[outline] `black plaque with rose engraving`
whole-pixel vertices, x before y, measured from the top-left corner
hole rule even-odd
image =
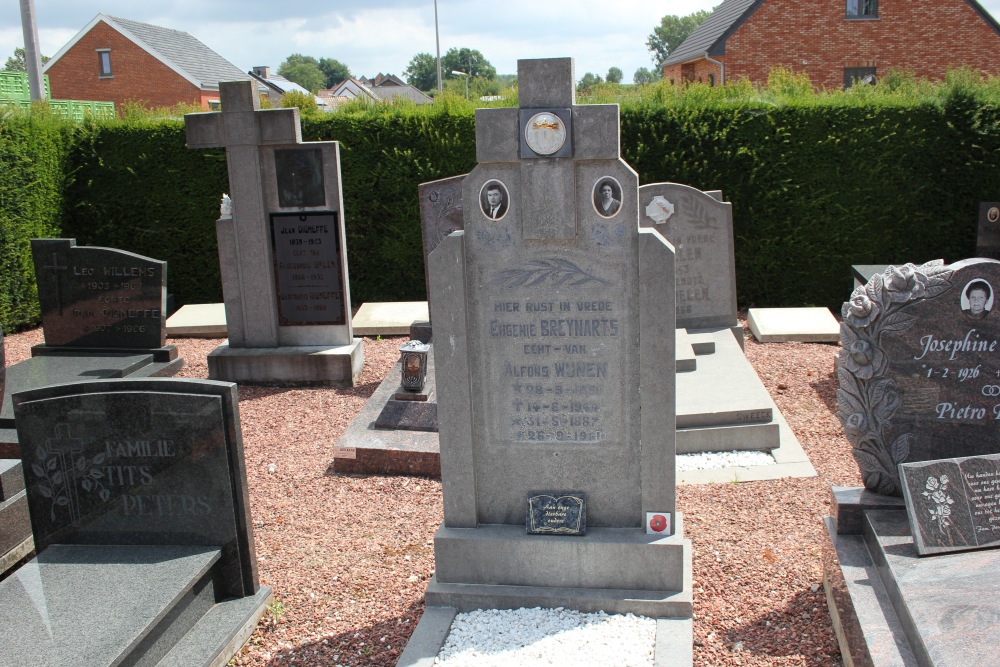
[[[988,455],[903,464],[900,471],[907,511],[915,545],[919,554],[923,555],[999,546],[1000,542],[1000,455]]]

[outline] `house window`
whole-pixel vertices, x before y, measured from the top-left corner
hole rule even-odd
[[[108,78],[112,77],[110,54],[110,49],[98,49],[97,52],[99,60],[99,78]]]
[[[853,85],[874,85],[876,82],[876,67],[854,67],[854,68],[844,68],[844,88],[845,90]]]
[[[846,14],[847,18],[877,18],[878,14],[878,0],[847,0],[846,5]]]
[[[713,88],[716,84],[716,78],[714,73],[709,73],[709,85]]]

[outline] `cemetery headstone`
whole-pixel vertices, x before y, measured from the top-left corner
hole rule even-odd
[[[1000,550],[981,550],[1000,543],[997,529],[998,454],[997,433],[1000,410],[1000,366],[996,362],[1000,336],[993,292],[1000,276],[1000,261],[978,258],[946,265],[939,260],[921,265],[890,266],[857,289],[842,309],[841,348],[837,361],[839,414],[867,489],[833,488],[832,516],[825,518],[829,540],[824,546],[824,579],[842,653],[856,664],[976,664],[999,650],[1000,590],[995,573],[1000,565]]]
[[[1000,202],[981,202],[979,208],[977,243],[976,253],[978,257],[1000,259]]]
[[[20,460],[0,456],[0,575],[29,553],[31,549],[30,522],[28,518],[28,508]],[[0,329],[0,395],[3,394],[5,383],[5,347],[2,329]]]
[[[839,416],[868,489],[884,495],[902,495],[897,466],[902,463],[996,453],[1000,421],[1000,365],[995,358],[1000,349],[1000,310],[995,302],[995,291],[1000,284],[1000,262],[987,259],[969,259],[945,266],[940,260],[920,265],[891,266],[855,291],[842,310],[841,347],[837,361]]]
[[[445,521],[435,538],[436,574],[427,591],[427,605],[476,606],[570,606],[583,610],[634,611],[660,617],[690,617],[689,553],[676,507],[674,455],[674,251],[657,231],[639,228],[638,175],[620,158],[618,105],[576,105],[571,59],[519,60],[520,108],[476,110],[477,166],[461,183],[464,221],[463,230],[449,235],[430,253],[431,310],[436,340],[450,343],[434,345]],[[586,495],[586,536],[525,535],[528,495],[561,489]],[[646,534],[647,521],[653,515],[671,515],[675,532],[668,537]]]
[[[353,337],[338,143],[334,142],[302,142],[298,109],[262,109],[251,81],[221,82],[222,112],[186,114],[187,145],[191,148],[226,148],[233,211],[216,222],[229,341],[211,353],[208,359],[210,378],[263,383],[281,382],[315,384],[352,385],[363,365],[362,341]]]
[[[655,228],[675,246],[677,267],[676,280],[677,327],[693,329],[738,325],[732,205],[697,189],[677,183],[657,183],[642,186],[639,190],[640,226]]]
[[[1000,546],[1000,455],[991,455],[946,459],[904,464],[900,466],[904,498],[916,549],[921,555]]]
[[[428,297],[430,292],[428,271],[428,256],[446,236],[464,228],[464,210],[462,196],[462,185],[466,175],[461,175],[420,184],[418,188],[421,222],[423,255]]]
[[[0,664],[10,664],[11,656],[30,656],[32,664],[224,664],[240,646],[233,637],[248,635],[271,595],[258,581],[235,384],[200,380],[143,379],[83,382],[34,389],[14,395],[16,419],[24,460],[24,475],[37,557],[7,582],[0,583],[0,615],[13,640],[0,647]],[[47,600],[48,609],[38,607],[39,586]],[[184,662],[183,655],[195,656],[198,662]]]
[[[32,358],[11,366],[6,372],[6,384],[0,409],[0,457],[20,458],[11,394],[38,387],[86,379],[165,376],[173,375],[184,365],[175,345],[165,345],[166,295],[166,262],[111,248],[77,246],[75,239],[32,239],[31,243],[40,300],[45,344],[32,346]]]
[[[31,244],[40,301],[45,344],[34,349],[32,354],[59,353],[69,350],[81,353],[108,351],[149,351],[161,362],[177,360],[177,349],[166,345],[166,262],[111,248],[77,246],[75,239],[32,239]]]

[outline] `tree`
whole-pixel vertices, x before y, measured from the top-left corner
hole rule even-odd
[[[662,64],[673,50],[677,48],[693,31],[711,15],[712,11],[700,10],[687,16],[667,15],[662,18],[659,26],[655,27],[653,33],[648,36],[646,43],[648,49],[652,55],[652,59],[658,69],[662,69]]]
[[[294,90],[286,93],[281,97],[280,103],[282,108],[287,108],[298,107],[300,111],[300,117],[315,117],[320,113],[315,98],[312,96]]]
[[[602,83],[602,79],[599,75],[595,75],[591,72],[587,72],[578,83],[577,88],[578,92],[587,92],[594,85]]]
[[[326,84],[326,76],[319,66],[319,62],[313,57],[300,54],[292,54],[279,66],[278,74],[293,82],[298,84],[314,93]]]
[[[25,48],[21,47],[16,47],[13,56],[7,58],[3,71],[22,72],[27,72]],[[40,59],[43,65],[51,58],[41,54]]]
[[[436,58],[432,55],[422,51],[414,56],[403,73],[407,83],[423,91],[430,91],[436,88],[437,82],[437,77]]]
[[[621,69],[613,66],[609,69],[605,78],[608,83],[620,84],[623,78],[623,73]]]
[[[443,75],[449,78],[455,75],[449,74],[454,70],[463,72],[474,78],[481,78],[492,79],[496,77],[496,70],[480,51],[467,48],[458,48],[452,47],[442,58],[442,65]]]
[[[332,88],[344,81],[352,76],[351,72],[347,65],[335,59],[329,58],[321,58],[318,63],[318,67],[323,73],[325,77],[325,88]]]
[[[657,80],[656,74],[647,68],[643,67],[639,67],[635,72],[633,76],[633,82],[637,85],[644,85],[649,84]]]

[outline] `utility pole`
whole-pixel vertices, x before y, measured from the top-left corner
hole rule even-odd
[[[442,77],[441,66],[440,45],[438,16],[438,7],[437,0],[434,0],[435,18],[436,50],[436,56],[437,84],[438,94],[442,94]]]
[[[45,93],[38,44],[38,36],[34,13],[34,0],[20,0],[20,7],[24,40],[26,70],[28,75],[30,97],[32,101],[45,99]]]

